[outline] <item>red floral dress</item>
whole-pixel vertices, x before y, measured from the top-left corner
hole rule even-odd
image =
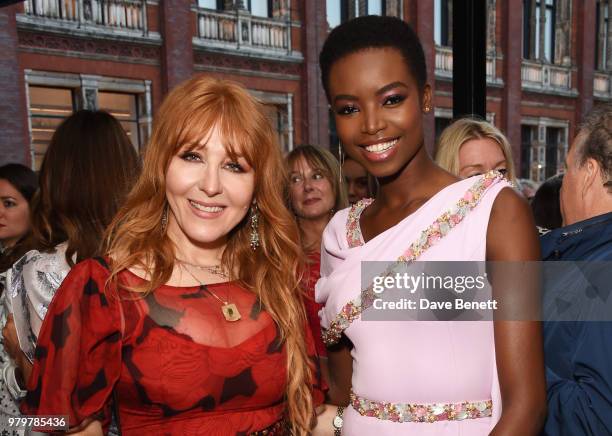
[[[103,260],[87,260],[75,266],[62,284],[51,303],[39,336],[33,372],[28,384],[28,394],[22,406],[22,413],[33,415],[68,415],[70,427],[78,426],[90,419],[100,420],[106,430],[111,420],[114,397],[117,401],[122,435],[245,435],[271,427],[284,418],[287,358],[277,325],[259,303],[255,295],[233,282],[196,287],[162,286],[143,298],[120,289],[118,299],[103,292],[109,273]],[[239,322],[228,322],[223,317],[220,303],[211,293],[235,304],[243,317]],[[127,270],[119,276],[123,283],[133,284],[141,280]],[[316,405],[322,402],[322,393],[316,385],[313,390]],[[316,360],[312,338],[308,335],[308,347],[312,360]]]

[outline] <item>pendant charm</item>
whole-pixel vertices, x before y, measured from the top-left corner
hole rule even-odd
[[[241,319],[241,316],[238,310],[236,305],[232,303],[227,303],[223,305],[222,305],[221,309],[226,320],[232,322],[237,321]]]

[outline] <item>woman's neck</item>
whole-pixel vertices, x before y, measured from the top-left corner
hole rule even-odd
[[[330,219],[329,214],[327,214],[319,218],[311,219],[298,218],[298,224],[300,231],[303,247],[305,252],[316,251],[320,250],[321,241],[323,232]]]
[[[432,196],[445,186],[455,181],[452,175],[448,174],[434,163],[423,145],[411,160],[396,174],[378,179],[379,185],[379,191],[376,200],[379,207],[394,209],[401,208],[415,200]]]

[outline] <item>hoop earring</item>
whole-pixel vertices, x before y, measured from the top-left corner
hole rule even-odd
[[[164,207],[163,214],[162,212],[160,231],[162,235],[166,233],[168,222],[168,206],[167,203]]]
[[[251,228],[250,239],[250,245],[252,250],[255,251],[260,245],[260,239],[258,230],[259,218],[259,212],[257,204],[255,200],[254,200],[252,205],[250,209],[250,224]]]

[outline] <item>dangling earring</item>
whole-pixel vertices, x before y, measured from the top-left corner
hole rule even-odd
[[[250,245],[253,251],[254,251],[258,248],[260,244],[260,240],[258,231],[258,227],[259,213],[257,204],[255,200],[254,200],[252,205],[250,209],[250,224],[251,228],[250,239]]]
[[[165,234],[166,230],[167,230],[168,220],[168,206],[167,203],[164,207],[164,210],[162,214],[161,220],[161,224],[160,228],[161,234]]]
[[[343,151],[343,147],[341,142],[339,142],[339,147],[338,149],[340,166],[339,179],[340,187],[344,182],[342,170],[342,169],[345,159],[345,155]]]

